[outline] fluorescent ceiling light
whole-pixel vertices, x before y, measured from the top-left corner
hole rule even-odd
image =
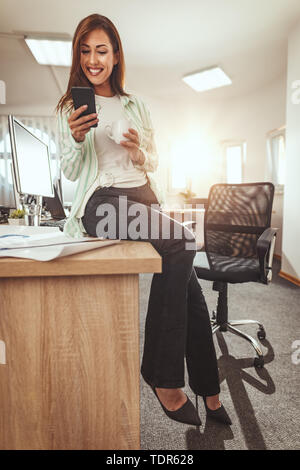
[[[232,84],[231,80],[224,72],[220,67],[214,67],[207,69],[203,70],[187,75],[183,77],[183,81],[189,85],[190,87],[199,92],[221,87],[223,86]]]
[[[44,65],[67,66],[71,66],[72,46],[72,41],[52,38],[51,39],[35,38],[25,37],[26,42],[33,55],[39,64]]]

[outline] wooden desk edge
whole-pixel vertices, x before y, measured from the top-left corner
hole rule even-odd
[[[162,261],[160,256],[149,242],[130,242],[124,241],[117,244],[101,248],[97,248],[86,252],[64,257],[45,262],[28,259],[7,257],[0,258],[0,278],[23,277],[54,276],[98,275],[121,274],[158,273],[162,271]]]

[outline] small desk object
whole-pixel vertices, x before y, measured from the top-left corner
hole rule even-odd
[[[45,262],[6,257],[0,259],[0,449],[81,450],[104,449],[131,450],[140,448],[139,343],[139,273],[161,272],[161,259],[150,243],[123,241],[117,244]]]

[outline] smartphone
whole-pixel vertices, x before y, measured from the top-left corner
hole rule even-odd
[[[88,108],[84,111],[82,112],[80,116],[85,116],[91,114],[96,113],[95,97],[95,93],[93,88],[87,87],[72,87],[71,90],[72,97],[74,105],[74,108],[77,109],[82,106],[84,105],[88,105]],[[90,127],[97,127],[99,123],[97,123]]]

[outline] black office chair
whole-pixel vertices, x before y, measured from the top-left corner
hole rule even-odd
[[[265,329],[260,322],[252,320],[242,320],[228,321],[227,284],[232,283],[259,282],[267,285],[271,280],[272,274],[272,263],[276,233],[276,229],[270,228],[274,188],[272,183],[264,183],[238,184],[217,184],[211,187],[204,219],[204,251],[198,251],[193,262],[198,278],[213,281],[213,289],[219,292],[216,312],[213,312],[212,323],[212,331],[230,331],[248,340],[255,349],[257,356],[254,360],[254,367],[264,367],[264,358],[258,341],[234,327],[238,325],[258,324],[259,329],[257,335],[260,340],[266,337]]]

